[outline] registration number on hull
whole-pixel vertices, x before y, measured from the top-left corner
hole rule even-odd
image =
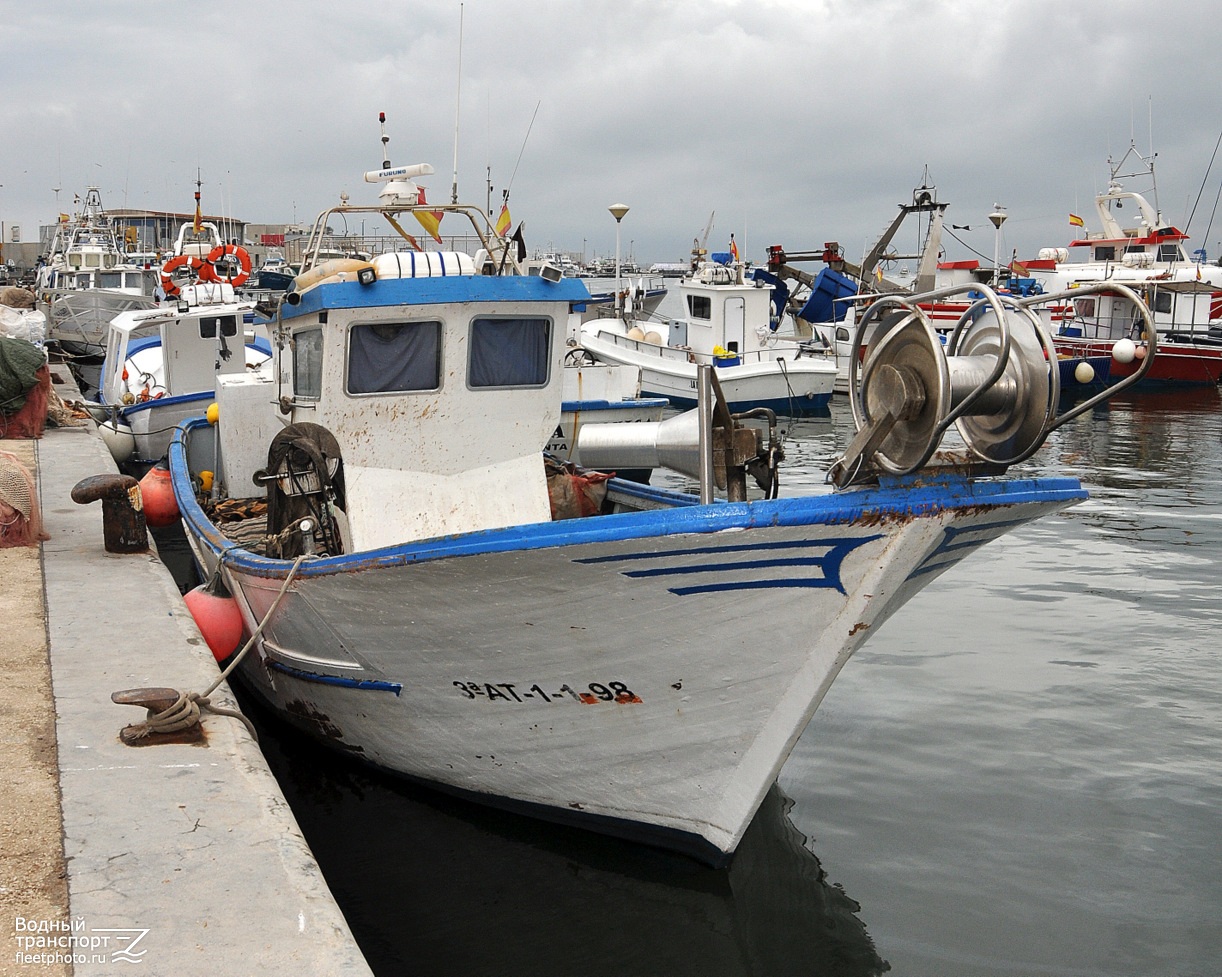
[[[471,700],[481,698],[491,701],[515,702],[540,701],[546,703],[561,701],[575,701],[592,706],[601,702],[613,702],[621,704],[640,704],[643,700],[633,692],[622,682],[614,681],[606,683],[592,682],[587,685],[585,690],[575,689],[566,683],[551,693],[537,683],[525,688],[519,683],[499,683],[460,681],[456,680],[452,684],[462,695]]]

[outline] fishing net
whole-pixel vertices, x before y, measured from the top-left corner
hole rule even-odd
[[[39,541],[49,538],[43,530],[33,475],[12,453],[0,451],[0,548],[37,545]]]
[[[30,289],[14,286],[0,289],[0,306],[17,309],[31,310],[36,308],[36,293]]]
[[[614,475],[580,470],[571,464],[549,457],[544,459],[552,518],[558,520],[589,516],[599,514],[607,493],[605,482]]]

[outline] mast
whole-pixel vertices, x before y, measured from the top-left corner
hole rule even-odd
[[[459,47],[458,56],[458,75],[456,83],[456,96],[453,157],[452,205],[458,203],[457,179],[458,175],[459,118],[460,114],[461,90],[462,42],[463,28],[463,4],[460,3]]]

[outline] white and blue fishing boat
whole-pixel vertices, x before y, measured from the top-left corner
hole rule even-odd
[[[774,306],[774,290],[763,281],[746,277],[743,265],[732,252],[716,252],[707,258],[693,258],[693,270],[677,287],[686,314],[680,319],[661,319],[640,310],[604,307],[581,326],[580,343],[585,350],[601,362],[634,366],[642,372],[642,390],[646,395],[666,397],[674,407],[690,408],[696,404],[697,373],[701,364],[713,366],[730,409],[737,412],[760,408],[791,416],[827,416],[838,369],[833,355],[823,345],[779,333],[783,310]]]
[[[99,428],[118,463],[151,464],[165,457],[174,427],[188,418],[197,417],[214,399],[217,376],[254,372],[268,365],[272,354],[265,326],[256,325],[255,302],[239,300],[230,284],[212,281],[181,286],[174,300],[151,310],[130,310],[117,315],[109,325],[98,393],[98,405],[92,408],[99,421]]]
[[[1030,456],[1058,423],[1057,372],[1048,368],[1051,341],[1036,318],[996,300],[945,347],[912,299],[879,300],[866,315],[894,313],[857,379],[854,407],[861,429],[820,495],[777,498],[777,469],[784,452],[769,411],[734,416],[708,366],[697,374],[699,409],[655,423],[584,426],[581,459],[605,473],[646,460],[691,473],[700,491],[689,495],[546,463],[543,450],[561,418],[566,323],[589,299],[579,279],[525,276],[480,207],[427,204],[434,219],[469,220],[474,253],[405,251],[347,263],[307,264],[271,321],[276,367],[270,374],[219,377],[217,429],[199,418],[175,435],[169,464],[186,534],[213,590],[231,594],[250,638],[234,658],[238,676],[279,714],[334,749],[396,774],[485,802],[681,850],[717,864],[731,856],[802,731],[852,652],[909,597],[993,538],[1087,497],[1075,478],[1003,477],[1007,465]],[[432,168],[386,166],[365,179],[387,181],[377,212],[394,228],[423,208],[414,180]],[[315,239],[339,213],[328,210],[317,223]],[[202,471],[215,472],[213,491],[201,492]],[[939,447],[953,424],[960,445]]]
[[[103,208],[99,188],[89,187],[78,214],[73,217],[61,213],[44,260],[39,266],[35,288],[39,305],[47,317],[47,337],[78,357],[95,357],[100,354],[109,320],[123,311],[152,308],[155,304],[157,272],[125,251],[114,223]]]

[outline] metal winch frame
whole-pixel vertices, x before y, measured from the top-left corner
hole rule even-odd
[[[849,397],[857,433],[828,476],[838,488],[876,479],[880,474],[909,475],[926,468],[953,423],[964,441],[968,455],[945,459],[980,474],[997,473],[1030,457],[1056,428],[1143,379],[1157,352],[1157,334],[1150,310],[1134,290],[1111,281],[1022,299],[979,284],[954,285],[922,293],[877,296],[859,315],[850,357]],[[1058,360],[1054,340],[1035,306],[1102,292],[1118,293],[1131,300],[1145,323],[1146,357],[1136,372],[1061,414]],[[920,303],[940,302],[966,293],[969,301],[944,343]],[[877,336],[862,366],[863,338],[873,330]]]

